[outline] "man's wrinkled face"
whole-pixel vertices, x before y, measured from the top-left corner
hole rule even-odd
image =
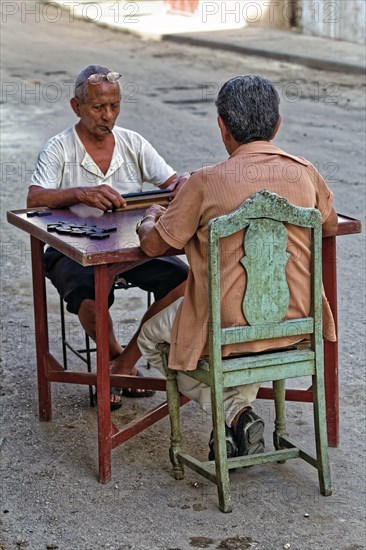
[[[113,129],[116,120],[120,112],[120,108],[121,96],[119,84],[104,81],[97,85],[88,83],[88,95],[85,102],[77,100],[76,114],[80,117],[80,124],[90,135],[99,140],[103,140]]]

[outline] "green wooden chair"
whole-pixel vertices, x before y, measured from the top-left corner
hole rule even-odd
[[[321,493],[325,496],[332,495],[327,443],[323,366],[322,322],[322,274],[321,255],[322,237],[321,218],[319,210],[295,207],[286,200],[264,189],[251,197],[232,213],[211,220],[209,224],[209,359],[200,360],[195,371],[184,371],[185,375],[195,378],[211,387],[212,415],[215,455],[215,461],[201,462],[181,451],[181,444],[179,395],[175,371],[168,369],[169,344],[158,344],[162,354],[167,380],[167,396],[171,425],[171,439],[170,456],[176,479],[182,479],[184,464],[218,485],[219,508],[224,512],[231,512],[232,506],[228,470],[274,461],[281,462],[294,458],[301,458],[317,469]],[[225,424],[223,400],[223,388],[252,383],[262,383],[273,381],[275,404],[275,428],[273,438],[275,450],[262,453],[228,459],[226,455]],[[220,258],[219,243],[221,239],[245,229],[244,246],[246,254],[241,261],[246,271],[247,280],[243,309],[248,325],[222,328],[220,316]],[[309,317],[284,321],[290,298],[285,273],[286,264],[290,255],[286,251],[288,237],[285,223],[311,229],[312,245],[311,311]],[[285,420],[285,379],[305,376],[312,376],[316,457],[298,446],[288,438]],[[246,342],[275,337],[312,334],[309,347],[257,354],[234,356],[222,359],[221,349],[224,344]]]

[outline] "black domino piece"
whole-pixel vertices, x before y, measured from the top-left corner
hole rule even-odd
[[[36,215],[39,217],[50,216],[52,215],[52,212],[48,211],[37,211]]]
[[[117,231],[117,227],[111,227],[113,228],[108,228],[102,229],[102,232],[105,233],[112,233]]]
[[[48,224],[47,227],[47,231],[50,232],[56,232],[57,228],[61,227],[60,226],[60,224]]]
[[[111,234],[99,232],[94,232],[96,233],[92,233],[89,235],[90,239],[100,240],[109,238]]]
[[[59,227],[55,229],[56,233],[68,235],[72,234],[72,230],[68,228],[63,227]]]
[[[52,212],[50,211],[29,211],[26,213],[27,217],[38,217],[51,216],[52,214]]]
[[[87,231],[84,230],[80,228],[81,229],[76,229],[74,228],[70,230],[69,234],[73,236],[86,236],[88,234]]]
[[[59,229],[61,229],[67,231],[71,231],[73,230],[72,226],[69,225],[69,224],[62,222],[64,223],[62,223],[58,225]]]

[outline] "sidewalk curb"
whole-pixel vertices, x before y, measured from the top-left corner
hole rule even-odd
[[[323,59],[319,59],[310,57],[284,53],[277,51],[271,51],[233,44],[207,39],[203,39],[191,36],[166,34],[161,36],[161,40],[166,41],[183,44],[189,44],[197,46],[239,53],[292,63],[306,66],[312,68],[323,70],[353,74],[365,75],[365,68],[357,65]]]
[[[320,70],[357,75],[366,75],[365,55],[359,44],[354,44],[355,48],[350,50],[350,43],[346,42],[344,47],[340,41],[321,37],[304,35],[299,33],[301,48],[293,51],[287,41],[294,33],[287,31],[280,31],[263,27],[262,32],[266,31],[273,35],[259,41],[256,36],[246,36],[245,39],[234,37],[232,41],[229,35],[223,38],[220,34],[223,30],[210,30],[205,34],[200,30],[180,31],[176,34],[171,32],[172,26],[165,27],[165,32],[157,23],[156,14],[143,14],[136,25],[127,24],[124,19],[116,21],[112,19],[108,11],[109,2],[105,2],[105,11],[101,18],[93,22],[98,25],[108,28],[114,31],[132,35],[143,40],[162,41],[201,47],[208,49],[226,51],[268,59],[282,61]],[[73,16],[79,19],[85,19],[84,11],[79,7],[92,3],[87,0],[79,0],[73,12]],[[41,0],[45,3],[53,3],[61,5],[62,9],[70,10],[62,0]],[[114,2],[111,6],[115,7],[119,2]],[[234,29],[228,29],[229,34]],[[302,55],[304,50],[308,55]],[[163,24],[167,25],[166,19]]]

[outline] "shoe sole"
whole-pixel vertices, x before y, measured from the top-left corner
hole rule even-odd
[[[227,458],[233,458],[237,456],[237,453],[230,442],[227,442],[226,446]],[[215,460],[215,455],[214,450],[210,450],[208,456],[208,460],[211,461]]]
[[[243,456],[260,453],[264,451],[264,440],[263,436],[264,430],[264,422],[260,419],[256,419],[251,423],[247,425],[247,427],[242,430],[244,442],[241,446],[239,443],[239,455]]]
[[[131,390],[127,390],[129,389],[125,388],[122,390],[122,394],[124,397],[133,398],[146,398],[151,397],[157,392],[153,390],[143,390],[139,392],[137,391]]]
[[[237,456],[237,447],[234,440],[234,435],[231,431],[231,429],[226,426],[225,428],[226,444],[226,450],[227,458],[232,458]],[[211,435],[209,445],[210,449],[208,457],[208,460],[211,461],[215,460],[215,456],[213,440],[213,433],[211,433]]]

